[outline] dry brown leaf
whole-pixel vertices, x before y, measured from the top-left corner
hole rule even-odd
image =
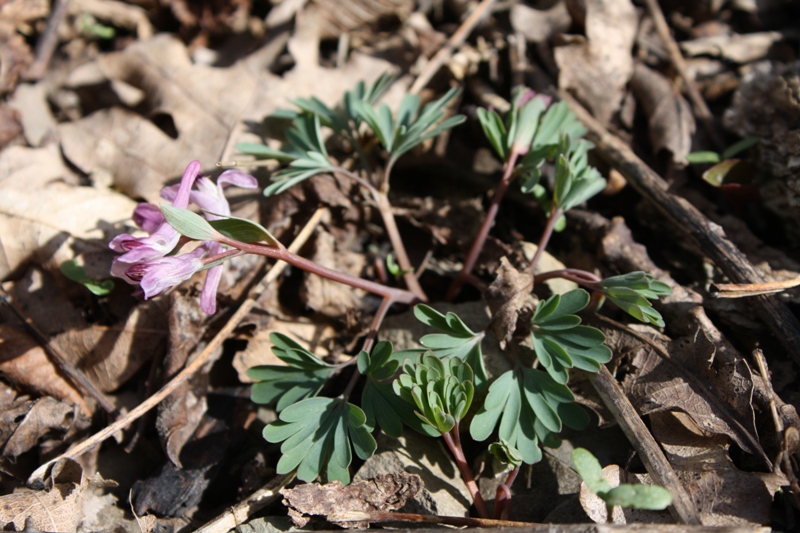
[[[699,512],[703,524],[709,526],[756,525],[769,524],[771,515],[772,497],[777,487],[787,483],[784,477],[773,474],[757,474],[741,471],[734,466],[728,455],[724,437],[708,438],[687,416],[680,413],[658,413],[650,417],[653,435],[663,448],[681,480],[690,492]]]
[[[177,467],[182,468],[180,457],[183,447],[191,438],[200,424],[207,409],[206,396],[208,384],[208,372],[199,371],[159,404],[156,426],[162,446],[170,460]],[[198,342],[202,335],[201,326],[205,317],[196,298],[192,298],[173,293],[170,299],[172,305],[169,314],[169,349],[163,365],[165,380],[169,380],[185,366],[191,350]]]
[[[335,513],[349,511],[388,511],[402,508],[408,499],[414,498],[423,488],[422,479],[418,475],[405,472],[399,472],[390,474],[381,474],[372,479],[355,482],[345,487],[341,482],[336,481],[323,485],[315,483],[304,484],[292,489],[284,489],[280,491],[284,498],[283,504],[289,507],[289,515],[298,527],[302,527],[310,520],[310,516],[325,516]],[[345,522],[337,525],[347,528],[368,528],[369,522]]]
[[[757,32],[745,34],[729,34],[709,36],[687,41],[683,41],[679,44],[683,52],[689,57],[702,56],[720,57],[738,63],[747,63],[763,59],[767,56],[771,48],[788,36],[786,32],[774,31],[768,32]]]
[[[75,532],[83,519],[82,505],[89,482],[82,474],[82,467],[72,459],[61,459],[53,467],[47,490],[33,490],[25,488],[18,489],[12,494],[0,496],[0,525],[5,526],[13,526],[16,531],[22,531],[27,524],[38,530],[65,533]]]
[[[113,392],[124,384],[147,362],[163,350],[166,333],[163,306],[160,302],[145,302],[135,307],[114,326],[89,325],[83,328],[69,330],[55,337],[50,341],[56,346],[81,369],[84,374],[103,392]]]
[[[301,298],[308,307],[324,315],[335,318],[340,318],[355,309],[361,309],[364,305],[364,291],[335,282],[314,274],[306,273],[301,293]],[[363,254],[357,253],[341,248],[335,237],[328,232],[320,230],[316,235],[314,241],[314,253],[311,260],[320,265],[356,276],[360,276],[365,265],[365,258]]]
[[[45,437],[58,435],[60,440],[71,428],[80,415],[75,405],[59,401],[51,397],[43,397],[28,405],[28,411],[20,421],[15,421],[16,427],[3,448],[3,457],[13,459],[38,445],[40,440]],[[86,425],[87,420],[81,420],[82,425]]]
[[[689,103],[677,92],[669,79],[657,72],[641,64],[636,63],[631,81],[631,85],[637,100],[641,103],[648,120],[650,140],[655,154],[663,149],[669,150],[675,163],[681,165],[686,165],[686,156],[691,151],[692,143],[692,136],[695,130],[695,120]]]
[[[315,0],[315,4],[319,7],[324,23],[320,35],[324,38],[333,38],[338,37],[343,33],[347,33],[377,22],[380,18],[394,15],[402,19],[406,18],[414,9],[414,0]]]
[[[536,43],[548,41],[557,34],[567,31],[572,23],[572,19],[567,9],[565,1],[558,1],[548,9],[537,9],[522,3],[516,3],[511,6],[510,19],[514,31],[522,34],[527,41]]]
[[[22,127],[27,141],[32,146],[42,146],[45,140],[55,133],[57,125],[47,100],[47,88],[44,82],[34,84],[23,84],[19,85],[9,99],[9,105],[19,113]]]
[[[290,50],[297,61],[295,68],[278,78],[262,67],[283,49],[282,42],[269,44],[262,51],[227,68],[215,68],[192,63],[185,46],[176,38],[163,33],[148,41],[135,43],[122,52],[101,56],[95,65],[109,80],[126,82],[142,90],[151,106],[147,117],[119,107],[101,110],[78,121],[63,124],[59,127],[64,155],[86,173],[103,168],[113,174],[115,186],[131,197],[158,201],[160,189],[165,181],[181,175],[189,161],[197,159],[208,169],[221,157],[230,137],[244,120],[259,122],[278,108],[289,106],[292,98],[313,95],[330,104],[337,102],[360,78],[371,82],[382,73],[394,69],[389,62],[354,53],[342,69],[327,69],[319,66],[316,18],[306,17],[307,21],[298,25]],[[177,135],[174,139],[152,121],[164,120],[173,122]],[[259,140],[257,136],[244,134],[237,141]]]
[[[6,324],[0,324],[0,371],[5,379],[21,390],[33,391],[40,394],[54,397],[79,406],[88,414],[90,409],[84,400],[82,394],[62,375],[36,340],[30,337],[22,326]]]
[[[517,328],[518,318],[525,313],[529,314],[535,303],[530,294],[533,288],[533,277],[527,269],[520,272],[511,265],[507,258],[503,257],[500,261],[500,265],[495,279],[485,292],[484,297],[492,313],[492,319],[491,328],[500,341],[501,348],[505,348],[506,343],[510,340]]]
[[[164,324],[163,302],[159,300],[135,304],[135,300],[125,297],[113,300],[109,303],[111,312],[120,321],[109,326],[88,323],[84,309],[69,299],[63,284],[73,282],[50,276],[38,269],[31,268],[23,277],[12,283],[5,284],[13,304],[32,320],[35,325],[50,339],[50,343],[70,362],[92,381],[98,389],[107,392],[115,391],[132,376],[148,361],[163,348],[166,331]],[[97,270],[103,265],[108,268],[106,261],[92,268],[87,264],[87,271]],[[16,321],[4,308],[0,314]],[[80,292],[86,289],[76,285],[74,289]],[[107,257],[104,250],[101,255]]]
[[[17,110],[5,103],[1,103],[0,106],[0,149],[5,148],[6,145],[17,137],[23,130],[21,123],[20,113]]]
[[[29,260],[45,265],[49,270],[57,270],[61,263],[82,253],[96,253],[102,251],[108,254],[105,230],[119,221],[129,219],[136,204],[129,199],[111,190],[99,190],[91,187],[71,186],[62,181],[69,175],[58,153],[45,149],[33,149],[21,147],[11,147],[0,153],[0,278],[3,278]]]
[[[559,69],[559,87],[566,90],[574,91],[575,95],[589,107],[595,117],[603,124],[608,124],[619,107],[625,92],[625,88],[633,72],[633,61],[631,53],[637,30],[638,18],[636,11],[630,0],[586,0],[586,39],[578,39],[569,44],[555,48],[555,59]]]
[[[671,341],[659,334],[654,341],[665,348],[671,357],[669,362],[662,359],[650,345],[637,351],[632,363],[637,370],[625,378],[622,385],[639,412],[643,415],[665,411],[680,411],[689,415],[700,429],[710,435],[726,435],[732,439],[743,449],[769,462],[756,436],[754,412],[752,406],[753,385],[750,369],[742,359],[739,364],[714,365],[716,347],[702,329],[694,335]]]

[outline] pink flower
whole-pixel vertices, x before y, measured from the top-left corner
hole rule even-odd
[[[192,252],[177,256],[168,256],[179,243],[181,235],[167,223],[159,208],[152,204],[143,203],[138,205],[133,214],[134,223],[150,234],[146,237],[134,237],[128,234],[119,235],[110,242],[109,247],[122,254],[112,262],[111,274],[131,284],[140,285],[145,299],[159,295],[200,271],[209,260],[223,252],[222,244],[208,240]],[[207,178],[199,176],[202,165],[194,160],[187,168],[179,184],[163,188],[160,195],[175,207],[186,208],[190,201],[204,210],[207,219],[214,220],[230,215],[230,207],[223,193],[224,188],[229,185],[252,189],[258,186],[255,178],[237,170],[229,170],[222,173],[215,184]],[[216,311],[216,296],[222,272],[222,265],[209,268],[201,295],[201,307],[208,315]]]

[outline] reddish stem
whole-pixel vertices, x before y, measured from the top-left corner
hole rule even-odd
[[[562,269],[541,273],[536,276],[537,282],[541,282],[555,278],[560,278],[575,282],[590,289],[594,289],[597,282],[602,281],[602,278],[590,272],[578,269]]]
[[[362,351],[370,352],[373,346],[377,333],[388,310],[394,302],[391,298],[384,298],[375,315],[371,324],[370,329],[362,347]],[[342,395],[344,398],[348,398],[361,375],[360,371],[356,370]],[[350,364],[354,361],[358,361],[356,356],[346,363]]]
[[[245,252],[264,256],[283,261],[293,266],[337,282],[367,291],[398,303],[412,305],[420,301],[419,297],[415,294],[406,290],[387,286],[326,267],[288,251],[284,246],[278,247],[252,243],[244,243],[224,236],[219,238],[219,242]]]
[[[535,254],[531,261],[529,268],[531,272],[535,277],[535,268],[543,253],[552,235],[556,223],[563,213],[563,212],[553,204],[543,233],[541,237]]]
[[[463,479],[471,495],[477,511],[481,518],[488,518],[488,513],[487,508],[461,447],[458,423],[449,433],[447,433],[442,436],[455,459],[461,473]]]
[[[508,520],[510,514],[511,504],[511,499],[512,495],[510,489],[519,471],[519,466],[510,471],[504,483],[497,487],[494,509],[494,518],[497,519]]]
[[[513,148],[504,167],[504,172],[479,231],[469,251],[462,269],[453,281],[449,288],[445,298],[446,301],[453,301],[458,294],[461,288],[474,267],[481,252],[497,214],[499,210],[499,206],[506,191],[512,180],[517,158],[521,155],[521,152]]]
[[[428,302],[427,297],[416,277],[394,217],[393,211],[387,195],[388,189],[388,176],[391,170],[391,161],[384,174],[381,190],[376,189],[371,183],[354,173],[338,166],[334,171],[357,182],[371,194],[381,216],[388,237],[393,248],[398,265],[404,273],[403,279],[408,289],[418,297],[421,302]]]

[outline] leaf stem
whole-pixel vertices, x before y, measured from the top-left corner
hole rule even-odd
[[[553,202],[547,221],[546,225],[539,242],[536,252],[533,257],[529,266],[531,273],[535,275],[535,269],[551,237],[558,219],[563,215],[563,211],[560,209]]]
[[[328,279],[381,296],[385,299],[390,299],[394,302],[411,305],[419,302],[420,298],[415,294],[409,291],[393,287],[389,287],[372,281],[361,278],[320,265],[289,251],[283,246],[278,247],[252,243],[245,243],[226,237],[221,237],[219,242],[245,252],[264,256],[285,262],[300,269],[316,274]]]
[[[496,491],[496,495],[493,514],[495,519],[508,520],[510,513],[512,495],[510,489],[519,471],[519,466],[510,471],[504,483],[498,486]]]
[[[443,434],[442,436],[455,459],[461,473],[463,479],[471,495],[477,511],[481,518],[488,518],[489,516],[485,503],[461,447],[459,432],[459,424],[457,422],[454,428],[448,433]]]
[[[602,281],[600,277],[591,272],[579,269],[560,269],[562,270],[557,270],[541,273],[536,276],[536,281],[541,282],[555,278],[560,278],[568,280],[591,289],[595,289],[595,283]]]
[[[362,351],[371,352],[375,339],[388,310],[394,302],[393,298],[384,297],[373,319],[367,336],[362,347]],[[347,399],[351,393],[361,375],[361,373],[356,369],[347,386],[342,395],[343,398]],[[355,356],[348,364],[358,359]]]
[[[445,298],[446,301],[453,301],[458,294],[465,281],[471,273],[484,246],[486,240],[499,210],[499,206],[506,191],[513,178],[513,173],[517,159],[522,153],[513,148],[504,167],[504,172],[493,197],[482,224],[465,260],[463,267],[451,284]]]
[[[413,293],[423,302],[427,302],[428,298],[417,279],[410,261],[396,222],[387,194],[383,190],[385,186],[388,190],[387,180],[391,167],[391,161],[384,175],[384,181],[380,191],[367,181],[350,171],[337,166],[334,171],[352,179],[370,192],[381,216],[387,234],[395,254],[397,262],[403,272],[403,279],[409,291]]]

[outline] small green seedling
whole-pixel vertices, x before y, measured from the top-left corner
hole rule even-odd
[[[715,187],[725,188],[746,185],[752,182],[752,166],[749,160],[734,157],[759,143],[759,137],[747,137],[734,144],[721,153],[710,151],[699,151],[690,153],[686,157],[687,162],[695,164],[710,164],[714,165],[702,173],[703,180]]]
[[[104,296],[110,293],[114,286],[113,280],[104,280],[100,281],[89,278],[84,267],[80,265],[73,259],[65,261],[60,265],[60,269],[63,275],[69,279],[83,285],[92,293],[97,296]]]
[[[571,455],[576,470],[591,491],[603,500],[607,505],[609,521],[614,506],[626,507],[647,510],[663,510],[673,502],[670,493],[662,487],[654,485],[632,484],[624,484],[614,487],[603,477],[601,465],[592,453],[582,448],[576,448]]]

